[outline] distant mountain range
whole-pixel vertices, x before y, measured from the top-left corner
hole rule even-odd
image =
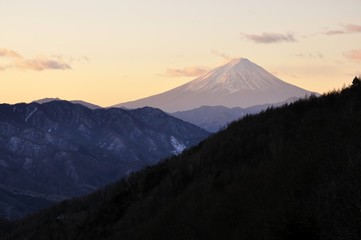
[[[204,106],[194,109],[186,111],[181,111],[173,113],[169,113],[173,116],[200,127],[210,132],[216,132],[225,127],[230,123],[243,117],[247,115],[254,114],[258,113],[271,107],[279,107],[286,104],[291,103],[299,99],[299,98],[294,97],[278,103],[258,105],[246,108],[235,107],[233,108],[229,108],[222,106]]]
[[[203,106],[193,109],[184,111],[180,111],[168,114],[189,123],[193,124],[210,132],[216,132],[228,124],[245,116],[251,114],[255,114],[265,110],[270,107],[278,107],[298,100],[299,97],[288,98],[284,101],[271,104],[265,104],[257,105],[245,108],[236,107],[230,108],[222,106]],[[79,100],[73,100],[68,102],[79,104],[91,109],[99,109],[103,107],[87,102]],[[52,101],[63,101],[58,98],[45,98],[39,100],[33,101],[41,104],[48,103]],[[318,96],[320,94],[314,94]]]
[[[200,128],[173,117],[159,110],[148,107],[134,110],[126,110],[117,108],[92,110],[79,104],[75,104],[64,101],[52,101],[41,104],[37,103],[12,105],[4,104],[0,105],[0,217],[7,218],[15,218],[45,206],[62,199],[91,192],[103,186],[147,165],[151,165],[168,156],[181,153],[184,149],[197,143],[210,134]]]
[[[156,107],[168,112],[186,111],[204,106],[223,106],[229,108],[239,107],[244,108],[257,105],[278,103],[294,97],[302,97],[313,93],[285,82],[276,77],[261,67],[252,62],[247,59],[242,58],[240,59],[235,59],[223,66],[214,69],[202,76],[192,81],[171,90],[152,96],[129,102],[118,104],[113,107],[137,108],[147,106]]]
[[[196,125],[211,132],[215,132],[229,123],[242,117],[248,114],[254,114],[273,106],[275,107],[290,103],[306,96],[314,95],[319,96],[318,93],[311,92],[285,82],[276,77],[261,67],[247,59],[242,58],[235,59],[224,65],[214,69],[202,76],[177,88],[152,96],[129,102],[119,104],[112,106],[121,108],[132,109],[148,106],[159,108],[178,118]],[[78,103],[93,109],[101,108],[99,106],[81,101],[71,101],[74,103]],[[39,103],[55,100],[50,98],[46,99],[38,100]]]

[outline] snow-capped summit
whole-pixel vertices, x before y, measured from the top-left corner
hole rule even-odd
[[[214,92],[221,91],[225,91],[230,93],[239,91],[240,90],[254,90],[265,91],[280,84],[280,80],[257,65],[253,63],[247,59],[242,58],[240,59],[235,59],[231,61],[227,64],[212,70],[203,76],[193,81],[188,84],[188,89],[192,91],[205,91],[209,90]]]
[[[311,94],[311,92],[285,82],[281,80],[256,64],[244,58],[234,59],[225,65],[215,68],[204,75],[194,80],[169,91],[156,95],[134,101],[116,105],[115,107],[119,107],[136,108],[146,106],[156,107],[169,112],[181,111],[193,109],[202,106],[248,107],[255,105],[280,102],[293,97],[303,97]]]

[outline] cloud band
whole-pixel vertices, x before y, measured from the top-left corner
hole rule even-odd
[[[67,70],[72,69],[70,65],[60,58],[58,57],[47,57],[28,59],[25,58],[18,53],[10,49],[0,49],[0,57],[5,58],[9,63],[10,64],[0,66],[0,70],[5,70],[10,68],[14,68],[26,70],[42,71],[47,70]]]
[[[255,34],[251,34],[241,33],[242,36],[246,39],[252,41],[256,43],[263,44],[269,44],[283,42],[295,42],[296,40],[293,34],[291,33],[284,34],[276,33],[269,33]]]

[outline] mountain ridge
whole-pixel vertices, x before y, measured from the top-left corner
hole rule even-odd
[[[147,107],[135,110],[127,110],[116,108],[92,110],[84,106],[66,101],[51,101],[47,103],[15,104],[16,105],[0,104],[0,216],[8,218],[16,218],[33,211],[34,199],[42,200],[46,206],[50,203],[59,200],[88,193],[119,178],[148,165],[154,164],[164,157],[179,153],[186,148],[198,142],[210,134],[206,131],[169,115],[157,109]]]
[[[69,102],[76,104],[78,104],[82,105],[91,109],[96,109],[103,108],[100,106],[95,104],[80,100],[70,100]],[[40,104],[51,102],[54,101],[66,101],[59,98],[44,98],[36,100],[32,101]]]

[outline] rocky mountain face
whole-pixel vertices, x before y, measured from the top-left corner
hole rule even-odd
[[[92,110],[81,105],[63,101],[55,101],[42,104],[35,103],[10,105],[4,104],[0,105],[0,217],[7,218],[15,218],[62,199],[87,193],[116,180],[147,165],[151,165],[168,156],[179,153],[186,148],[197,143],[209,135],[206,131],[169,115],[159,110],[148,107],[134,110],[125,110],[116,108]]]
[[[160,94],[130,102],[122,103],[114,106],[118,107],[135,108],[149,106],[156,107],[168,112],[184,111],[194,109],[203,106],[222,106],[230,108],[237,107],[245,108],[256,105],[277,103],[293,97],[303,97],[311,94],[311,92],[285,82],[276,77],[261,67],[247,59],[235,59],[223,66],[214,69],[202,76],[190,82],[176,88]]]

